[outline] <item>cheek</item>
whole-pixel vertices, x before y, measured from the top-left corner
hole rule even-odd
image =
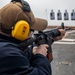
[[[32,34],[34,33],[30,32],[28,36],[28,38],[32,37]]]

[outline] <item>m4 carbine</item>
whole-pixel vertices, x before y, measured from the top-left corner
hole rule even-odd
[[[26,40],[22,43],[21,42],[20,47],[23,49],[21,50],[25,50],[28,46],[33,44],[33,43],[38,46],[42,44],[48,44],[49,45],[48,49],[48,53],[47,56],[50,61],[50,63],[53,59],[52,54],[52,50],[51,46],[54,41],[53,38],[61,35],[60,31],[57,29],[51,29],[53,30],[45,31],[39,31],[37,34],[35,33],[33,38],[30,38]],[[64,25],[61,25],[63,29],[64,29]]]

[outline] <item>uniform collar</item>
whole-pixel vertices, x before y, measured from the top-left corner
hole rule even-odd
[[[21,43],[21,41],[14,38],[10,36],[6,36],[6,35],[0,33],[0,41],[6,41],[11,42],[17,44]]]

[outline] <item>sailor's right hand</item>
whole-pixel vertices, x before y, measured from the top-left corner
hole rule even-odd
[[[46,44],[43,44],[38,46],[33,47],[33,52],[34,56],[36,54],[41,54],[45,56],[46,58],[48,49],[46,48],[50,47]]]

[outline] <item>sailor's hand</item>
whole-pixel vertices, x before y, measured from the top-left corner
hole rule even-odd
[[[60,31],[61,35],[53,38],[55,40],[53,41],[61,40],[64,36],[66,32],[64,29],[57,29]]]
[[[47,48],[50,47],[46,44],[41,44],[43,45],[33,47],[33,52],[34,56],[36,54],[41,54],[45,56],[46,58],[47,54],[47,50],[48,52]]]

